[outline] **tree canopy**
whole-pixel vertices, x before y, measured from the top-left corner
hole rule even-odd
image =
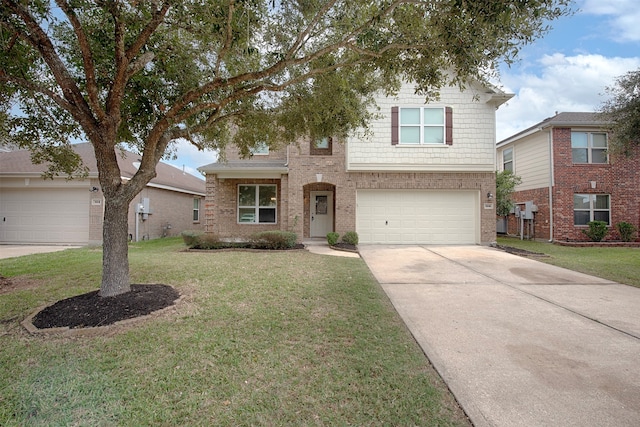
[[[94,148],[105,202],[103,279],[101,295],[114,295],[129,290],[128,277],[126,215],[129,203],[155,175],[155,166],[177,139],[184,138],[200,148],[222,149],[228,143],[236,144],[245,155],[259,142],[273,146],[302,137],[343,136],[366,125],[375,92],[395,93],[402,80],[415,82],[418,92],[433,98],[444,85],[486,80],[495,72],[498,61],[514,62],[521,47],[546,33],[550,21],[569,12],[570,0],[503,0],[481,1],[451,0],[77,0],[0,0],[0,121],[7,139],[31,150],[39,161],[52,161],[51,174],[83,172],[78,158],[68,153],[69,140],[89,140]],[[143,160],[133,179],[122,182],[115,157],[122,142],[137,147]]]
[[[615,153],[620,153],[628,155],[637,147],[640,145],[640,69],[634,71],[630,71],[616,79],[614,86],[607,87],[606,90],[610,97],[602,106],[600,111],[606,120],[611,123],[610,128],[610,150]]]
[[[505,170],[503,171],[496,171],[496,214],[499,216],[508,216],[514,207],[513,192],[514,194],[516,186],[522,182],[521,177],[514,175],[510,170]]]

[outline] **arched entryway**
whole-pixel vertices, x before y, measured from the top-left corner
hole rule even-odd
[[[335,230],[335,185],[320,182],[309,184],[304,187],[304,238],[325,238],[326,234]]]

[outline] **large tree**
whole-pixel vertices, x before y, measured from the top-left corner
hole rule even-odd
[[[155,166],[177,139],[185,138],[198,147],[220,149],[233,142],[245,153],[259,141],[273,146],[303,136],[343,136],[366,125],[374,92],[394,93],[402,78],[417,83],[417,91],[433,97],[443,85],[487,80],[499,61],[513,62],[520,48],[546,33],[548,22],[568,12],[570,0],[200,0],[36,0],[32,1],[0,0],[0,121],[13,140],[30,149],[38,160],[52,161],[51,173],[77,174],[80,164],[69,152],[69,140],[86,139],[93,145],[105,202],[101,296],[112,296],[130,291],[127,246],[127,216],[129,203],[155,175]],[[140,167],[132,179],[123,183],[117,161],[118,149],[124,143],[137,147],[142,156]]]
[[[617,78],[614,85],[606,88],[606,92],[609,94],[610,98],[604,102],[600,110],[601,114],[610,124],[610,150],[615,153],[619,153],[629,155],[640,145],[640,69],[634,71],[630,71],[623,75]]]

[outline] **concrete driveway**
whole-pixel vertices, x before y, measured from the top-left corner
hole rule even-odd
[[[360,245],[360,253],[416,339],[448,385],[475,426],[640,426],[640,289],[555,267],[488,247],[476,246],[386,246]]]
[[[24,245],[0,245],[0,259],[36,254],[41,253],[47,253],[60,251],[72,248],[78,248],[82,246],[68,246]]]

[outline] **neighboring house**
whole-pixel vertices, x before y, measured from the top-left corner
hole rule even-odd
[[[100,187],[93,147],[88,143],[72,145],[89,169],[88,178],[68,180],[63,176],[48,181],[41,177],[47,165],[34,165],[31,161],[30,151],[0,152],[0,244],[31,244],[98,245],[102,243],[102,232],[104,200]],[[129,235],[132,240],[154,239],[160,237],[177,235],[185,229],[204,229],[201,219],[201,208],[205,193],[205,181],[160,161],[157,167],[157,175],[133,201],[129,209]],[[125,157],[117,155],[123,181],[129,179],[136,173],[139,156],[126,151]]]
[[[251,159],[242,160],[234,150],[227,151],[227,161],[203,166],[198,169],[206,174],[207,190],[205,207],[206,231],[224,238],[239,238],[264,230],[289,230],[297,233],[299,239],[324,238],[328,232],[358,231],[360,243],[417,244],[488,244],[495,241],[496,229],[493,195],[495,191],[495,110],[513,95],[477,84],[462,92],[456,87],[442,88],[439,102],[424,104],[424,97],[415,94],[413,87],[406,85],[396,97],[378,99],[379,117],[370,124],[370,134],[341,141],[329,137],[316,141],[299,141],[271,153],[266,147],[255,150]]]
[[[497,158],[499,170],[510,170],[523,181],[515,188],[516,211],[524,211],[524,215],[510,215],[507,232],[527,237],[560,241],[579,241],[588,239],[584,232],[589,221],[598,220],[606,221],[612,231],[606,240],[616,239],[615,224],[624,221],[640,227],[640,157],[637,152],[631,157],[609,155],[608,135],[596,113],[564,112],[560,113],[498,143],[497,148]]]

